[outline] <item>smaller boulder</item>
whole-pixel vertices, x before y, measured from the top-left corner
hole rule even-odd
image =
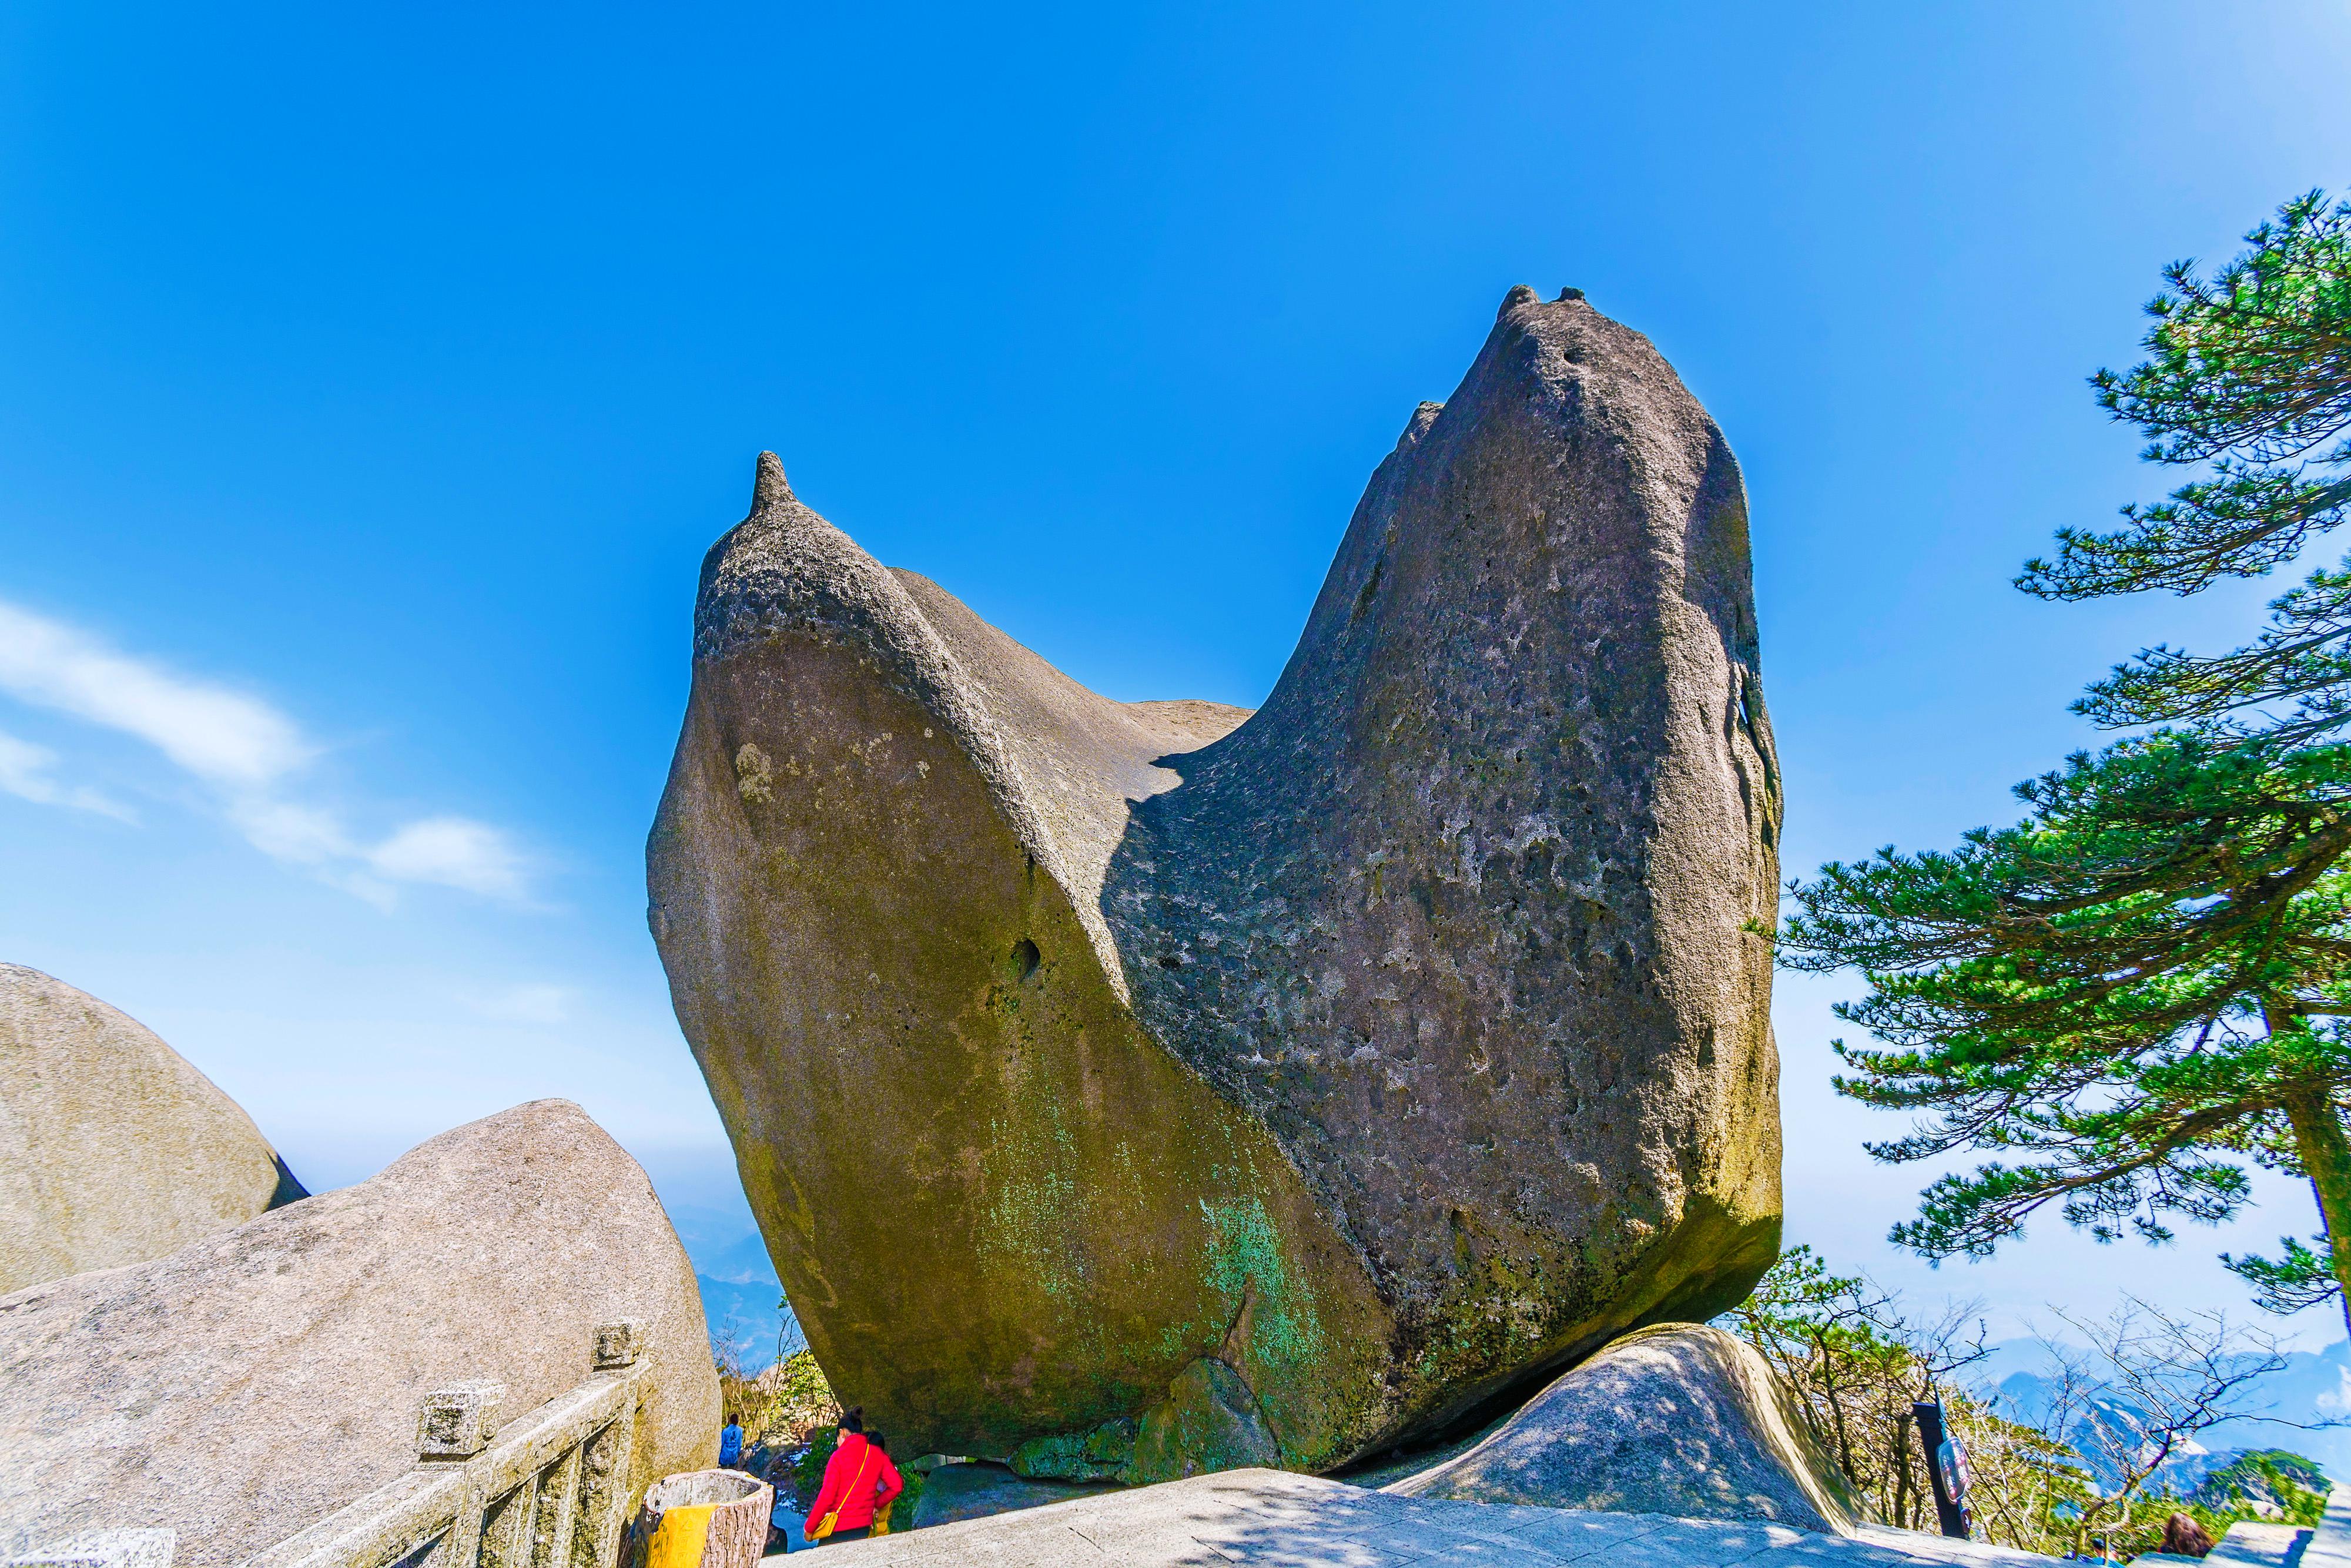
[[[1752,1349],[1729,1333],[1704,1325],[1666,1323],[1624,1336],[1565,1374],[1472,1448],[1383,1490],[1407,1496],[1697,1518],[1767,1521],[1816,1532],[1851,1535],[1869,1516],[1852,1487],[1812,1434],[1795,1394]]]
[[[112,1007],[38,970],[0,963],[0,1294],[76,1273],[149,1261],[307,1196],[244,1109],[156,1035]]]
[[[175,1568],[230,1568],[415,1468],[421,1452],[469,1453],[482,1427],[517,1420],[591,1375],[601,1325],[636,1323],[644,1379],[630,1466],[631,1501],[662,1474],[708,1468],[716,1455],[720,1395],[690,1263],[643,1169],[576,1104],[541,1100],[461,1127],[419,1145],[369,1181],[284,1207],[148,1262],[52,1280],[0,1299],[0,1560],[88,1530],[176,1530]],[[420,1422],[420,1400],[439,1390],[462,1396],[434,1408],[443,1421]]]
[[[1187,1364],[1171,1383],[1169,1396],[1143,1416],[1131,1459],[1120,1478],[1130,1485],[1147,1485],[1207,1473],[1245,1468],[1281,1468],[1280,1448],[1266,1426],[1251,1387],[1229,1364],[1215,1357],[1201,1357]]]

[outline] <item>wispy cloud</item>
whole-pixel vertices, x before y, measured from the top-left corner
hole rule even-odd
[[[211,782],[246,787],[266,786],[307,762],[314,753],[290,719],[258,699],[212,683],[193,680],[116,652],[75,629],[0,602],[0,689],[29,704],[60,711],[144,739],[189,773]]]
[[[495,829],[467,819],[445,816],[411,822],[363,854],[368,865],[390,880],[440,884],[495,898],[519,900],[527,895],[524,862],[504,834]]]
[[[465,817],[438,815],[399,825],[380,840],[354,832],[340,812],[300,791],[301,774],[322,751],[291,717],[261,697],[119,651],[78,629],[0,601],[0,694],[142,740],[207,788],[225,817],[256,849],[283,862],[303,866],[378,904],[389,904],[394,883],[434,884],[517,903],[529,898],[528,861],[502,830]],[[131,813],[96,790],[58,781],[59,757],[48,748],[0,733],[0,789],[32,801],[98,811],[132,821]]]
[[[58,758],[54,751],[0,731],[0,790],[37,803],[63,806],[104,814],[130,823],[136,821],[134,812],[91,789],[62,785],[51,776]]]

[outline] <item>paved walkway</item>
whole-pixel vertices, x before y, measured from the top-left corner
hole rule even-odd
[[[2338,1483],[2332,1489],[2323,1519],[2315,1529],[2244,1522],[2233,1525],[2203,1562],[2220,1568],[2351,1568],[2351,1485]],[[2194,1560],[2161,1557],[2162,1564],[2189,1564]]]
[[[836,1568],[957,1568],[964,1564],[1017,1568],[1220,1568],[1238,1563],[1280,1568],[1463,1568],[1482,1563],[1532,1568],[1578,1562],[1589,1568],[2052,1568],[2052,1559],[1997,1547],[1870,1526],[1855,1539],[1828,1537],[1778,1526],[1405,1498],[1335,1481],[1265,1469],[1246,1469],[823,1549]]]

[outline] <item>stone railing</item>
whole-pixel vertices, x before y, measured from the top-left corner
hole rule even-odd
[[[646,1376],[640,1324],[621,1322],[594,1331],[590,1378],[509,1425],[500,1426],[503,1386],[488,1380],[462,1384],[429,1393],[418,1407],[417,1468],[246,1560],[240,1568],[615,1568],[630,1501],[629,1468],[641,1385]],[[87,1532],[11,1562],[5,1568],[170,1568],[176,1541],[169,1529]]]
[[[593,1376],[505,1428],[498,1424],[501,1386],[480,1381],[428,1394],[419,1408],[418,1468],[248,1560],[243,1568],[613,1568],[629,1501],[628,1468],[643,1367],[640,1325],[627,1322],[601,1326],[594,1333]]]

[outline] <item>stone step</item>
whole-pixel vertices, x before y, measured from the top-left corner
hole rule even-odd
[[[2204,1562],[2228,1568],[2351,1568],[2351,1486],[2338,1484],[2332,1489],[2323,1519],[2315,1529],[2248,1521],[2233,1524]]]

